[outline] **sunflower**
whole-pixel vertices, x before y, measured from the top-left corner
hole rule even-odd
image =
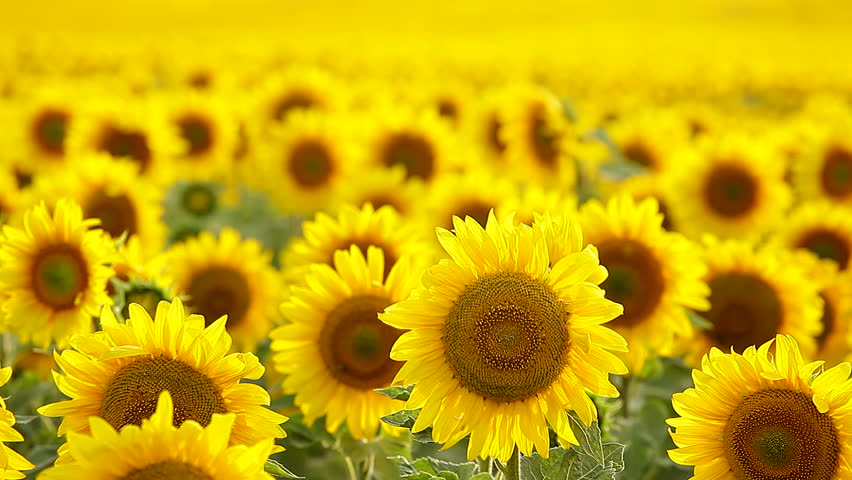
[[[672,202],[669,185],[670,181],[670,175],[660,175],[643,174],[632,176],[614,185],[611,192],[606,192],[610,195],[628,194],[638,202],[647,198],[652,198],[656,200],[659,212],[663,215],[663,228],[669,231],[678,231],[677,225],[674,223],[670,213],[671,209],[670,206]]]
[[[591,279],[602,280],[606,276],[592,248],[569,252],[550,269],[545,227],[515,226],[510,215],[499,224],[492,212],[484,229],[471,218],[454,220],[454,233],[438,227],[438,238],[449,257],[427,271],[419,288],[407,299],[386,308],[380,319],[394,328],[409,330],[395,342],[390,358],[405,362],[394,380],[415,386],[405,408],[422,408],[412,431],[421,431],[431,425],[433,439],[447,448],[470,434],[467,458],[491,457],[507,461],[515,448],[528,456],[534,449],[546,458],[549,446],[548,424],[562,441],[577,443],[564,410],[572,408],[588,426],[598,414],[586,391],[611,398],[619,395],[608,379],[608,373],[627,373],[623,363],[608,350],[627,351],[625,339],[601,324],[622,314],[621,306],[603,298],[603,292]]]
[[[838,266],[840,270],[848,270],[852,259],[852,209],[846,206],[833,204],[826,201],[816,201],[802,204],[795,209],[787,216],[781,228],[777,229],[771,239],[790,249],[806,249],[821,258],[834,261]]]
[[[672,153],[683,146],[688,140],[688,133],[676,115],[672,115],[671,111],[656,107],[645,107],[615,121],[607,130],[608,135],[625,159],[654,173],[661,173],[671,169]]]
[[[513,195],[505,197],[495,209],[495,213],[500,217],[507,215],[511,212],[515,212],[515,222],[532,225],[536,213],[541,213],[548,211],[557,216],[561,216],[572,213],[576,213],[578,206],[578,198],[571,192],[545,187],[536,183],[529,183],[520,187],[520,191]]]
[[[600,285],[608,299],[624,305],[624,314],[607,324],[627,339],[630,349],[627,362],[632,372],[638,373],[649,355],[667,355],[671,353],[676,342],[692,337],[693,330],[685,309],[707,310],[710,306],[707,300],[709,289],[702,279],[707,269],[700,258],[700,248],[679,234],[665,231],[661,224],[662,220],[655,199],[649,198],[637,203],[628,195],[620,195],[603,204],[595,199],[585,203],[580,212],[580,219],[586,241],[597,246],[601,263],[609,272],[608,279]]]
[[[274,449],[273,439],[268,437],[252,445],[230,445],[225,441],[239,425],[234,426],[238,418],[233,414],[215,414],[203,425],[193,419],[180,423],[182,405],[178,396],[174,400],[167,389],[155,395],[151,416],[143,420],[140,426],[130,424],[118,430],[107,420],[94,416],[88,419],[89,435],[70,432],[68,436],[68,449],[75,461],[58,465],[44,472],[39,478],[61,480],[71,478],[83,478],[100,480],[181,479],[193,480],[198,479],[219,480],[234,479],[273,480],[272,476],[264,472],[264,464]]]
[[[821,372],[822,361],[805,364],[794,337],[787,335],[779,335],[758,347],[750,346],[741,354],[734,352],[727,354],[714,348],[702,360],[700,369],[693,372],[695,387],[673,395],[673,405],[679,417],[667,420],[674,429],[670,434],[678,448],[669,451],[669,455],[675,463],[695,466],[694,478],[726,480],[764,479],[820,479],[849,478],[852,473],[851,435],[848,429],[852,383],[849,379],[850,367],[848,362]]]
[[[285,435],[280,425],[287,418],[264,407],[270,400],[268,393],[259,385],[239,381],[243,379],[258,379],[264,374],[264,368],[253,353],[227,353],[231,348],[231,338],[225,328],[226,319],[222,318],[205,327],[205,318],[199,315],[186,315],[179,298],[170,303],[160,302],[153,320],[140,305],[130,305],[127,323],[119,323],[108,306],[103,309],[100,318],[103,331],[75,338],[70,349],[53,355],[62,372],[54,375],[57,388],[72,399],[47,405],[37,410],[40,414],[52,417],[64,416],[58,430],[59,436],[69,432],[91,433],[87,418],[100,415],[114,430],[129,425],[139,425],[154,412],[161,391],[169,391],[176,405],[174,423],[177,427],[188,419],[207,427],[215,414],[232,413],[237,415],[229,443],[251,445],[274,437],[279,438]],[[60,455],[68,450],[60,448]]]
[[[422,79],[415,88],[409,87],[405,89],[414,96],[412,103],[434,111],[442,118],[451,125],[454,130],[458,132],[468,133],[472,125],[474,103],[472,99],[477,97],[469,85],[458,80],[449,80],[443,75],[436,78]]]
[[[139,165],[125,159],[116,159],[101,153],[68,158],[72,160],[66,168],[46,172],[38,177],[34,183],[31,197],[43,200],[50,206],[63,197],[70,197],[82,207],[84,217],[98,219],[100,228],[115,240],[126,234],[131,237],[138,237],[144,251],[151,255],[162,250],[165,239],[165,228],[161,220],[162,212],[162,190],[146,179],[138,177]]]
[[[254,350],[258,342],[267,336],[276,316],[276,307],[280,299],[277,274],[271,263],[271,255],[264,251],[262,245],[254,239],[242,239],[237,231],[230,228],[224,228],[217,238],[209,232],[202,232],[197,236],[175,245],[166,254],[166,267],[178,293],[186,296],[188,309],[205,317],[208,325],[224,315],[228,317],[228,331],[235,341],[235,347],[240,350]]]
[[[830,202],[839,204],[852,205],[852,140],[848,136],[848,131],[824,133],[814,140],[810,146],[792,166],[792,181],[798,195],[805,200],[826,200]]]
[[[339,118],[312,111],[296,111],[289,115],[279,128],[273,130],[266,140],[259,148],[259,163],[256,174],[248,179],[250,185],[268,193],[280,208],[288,212],[311,214],[327,208],[336,191],[358,172],[360,159],[358,151],[347,132],[346,126]]]
[[[318,68],[295,67],[281,72],[276,72],[270,75],[258,86],[255,101],[256,117],[268,127],[285,121],[290,114],[298,111],[315,110],[328,113],[341,111],[345,107],[346,101],[343,95],[344,90],[337,80],[326,71]]]
[[[98,222],[94,219],[84,220],[81,207],[69,199],[59,199],[52,215],[43,202],[24,213],[24,229],[19,229],[7,225],[3,227],[4,240],[0,244],[0,288],[4,293],[0,303],[5,328],[18,334],[22,342],[32,341],[35,345],[46,349],[52,341],[64,347],[73,334],[91,332],[93,317],[101,306],[112,304],[105,288],[107,281],[113,274],[113,269],[106,265],[115,261],[115,250],[99,229],[91,230]]]
[[[770,340],[777,334],[795,335],[805,354],[810,355],[816,350],[816,338],[822,330],[820,323],[822,303],[818,293],[818,285],[808,278],[808,263],[773,244],[756,247],[752,243],[732,240],[722,241],[709,236],[704,238],[704,258],[709,270],[703,279],[710,287],[710,310],[703,315],[712,325],[711,329],[702,332],[691,342],[689,359],[694,363],[713,346],[724,349],[733,348],[741,352],[751,346],[760,345]]]
[[[283,382],[284,392],[296,394],[295,401],[310,423],[325,414],[327,431],[334,433],[345,420],[350,434],[357,439],[372,440],[378,429],[381,417],[401,409],[403,405],[372,390],[389,386],[402,363],[389,359],[390,348],[402,332],[381,322],[377,317],[389,304],[405,299],[420,278],[412,272],[408,258],[397,261],[385,277],[384,252],[375,246],[368,247],[366,258],[358,247],[353,245],[350,249],[337,251],[334,257],[334,268],[323,264],[313,266],[304,281],[306,287],[294,287],[288,300],[280,308],[289,323],[271,332],[274,368],[287,376]]]
[[[25,474],[20,471],[33,469],[35,466],[22,456],[7,446],[6,447],[5,442],[17,442],[24,441],[23,436],[12,428],[16,422],[15,414],[7,409],[4,398],[0,395],[0,447],[0,479],[18,479],[25,478]],[[11,377],[12,373],[12,367],[0,368],[0,386],[5,385]]]
[[[21,194],[12,169],[5,165],[0,164],[0,224],[6,223],[11,217],[14,217],[18,213],[21,201],[20,198]]]
[[[476,105],[473,134],[473,142],[479,147],[480,155],[490,163],[496,166],[504,166],[507,152],[506,125],[508,118],[506,94],[506,88],[492,87],[483,94]]]
[[[335,210],[346,203],[361,207],[368,203],[377,208],[387,205],[393,208],[404,217],[413,216],[419,208],[419,203],[426,195],[425,186],[422,182],[406,180],[406,172],[404,166],[398,165],[391,168],[371,168],[369,175],[351,175],[341,186],[338,192],[334,192],[337,197],[333,202]]]
[[[367,142],[366,161],[376,166],[391,167],[398,165],[404,166],[407,179],[418,179],[426,183],[430,183],[444,174],[456,168],[456,138],[446,123],[434,111],[409,109],[396,107],[392,108],[377,109],[372,113]]]
[[[495,175],[486,170],[474,168],[468,170],[463,174],[448,174],[436,180],[429,187],[424,216],[423,224],[440,226],[447,229],[451,229],[453,216],[464,218],[469,216],[482,225],[486,223],[489,212],[503,203],[506,199],[519,196],[518,186],[512,181],[507,178]]]
[[[725,237],[759,238],[781,221],[792,198],[789,190],[784,181],[784,165],[770,155],[764,146],[744,136],[731,135],[714,141],[706,141],[694,150],[685,151],[673,173],[670,208],[675,223],[683,233],[695,238],[706,232]]]
[[[17,129],[11,133],[16,142],[22,149],[22,156],[28,159],[36,169],[47,167],[54,167],[64,161],[66,156],[66,137],[79,111],[79,105],[75,98],[75,89],[59,82],[43,83],[20,103],[15,122],[10,124]]]
[[[285,273],[285,277],[296,283],[306,271],[307,266],[316,263],[332,265],[335,252],[339,250],[348,250],[351,245],[357,245],[363,253],[370,246],[380,247],[384,253],[386,274],[403,255],[410,254],[422,260],[424,264],[433,262],[436,253],[418,225],[407,221],[388,205],[375,209],[370,203],[358,208],[352,205],[343,205],[334,217],[320,211],[313,220],[304,222],[302,226],[303,235],[291,241],[282,254],[282,269]]]

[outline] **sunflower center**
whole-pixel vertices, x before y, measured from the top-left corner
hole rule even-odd
[[[228,325],[233,326],[239,323],[245,316],[249,309],[251,301],[251,291],[245,276],[235,269],[223,266],[214,266],[201,271],[193,275],[186,290],[190,298],[187,305],[196,313],[204,316],[206,325],[210,325],[224,315],[228,315]]]
[[[438,102],[438,112],[440,116],[453,121],[458,121],[458,107],[452,100],[448,99],[443,99]]]
[[[732,346],[739,352],[752,345],[760,345],[773,338],[781,325],[783,314],[783,308],[775,289],[763,280],[752,275],[739,273],[726,273],[718,276],[708,281],[711,291],[710,299],[711,309],[705,316],[713,325],[713,329],[708,333],[722,349],[727,349]]]
[[[489,121],[487,131],[487,139],[493,151],[501,155],[506,149],[507,145],[501,137],[500,133],[503,127],[502,123],[496,115],[493,115]]]
[[[835,325],[835,309],[829,297],[823,293],[819,293],[823,301],[823,313],[820,321],[823,327],[822,331],[816,339],[818,347],[824,346],[828,338],[833,332]]]
[[[523,274],[515,273],[496,273],[482,277],[467,287],[447,316],[443,332],[446,358],[455,375],[468,390],[485,398],[500,402],[511,402],[525,399],[537,394],[553,383],[561,373],[567,356],[570,340],[567,324],[567,316],[561,299],[546,285]]]
[[[544,108],[540,106],[536,106],[532,112],[529,129],[529,140],[538,161],[548,167],[552,167],[556,162],[558,155],[557,135],[549,124],[546,117]]]
[[[148,141],[146,135],[142,132],[134,130],[126,130],[111,126],[107,126],[102,134],[99,143],[99,149],[117,158],[129,158],[136,162],[140,165],[140,172],[144,173],[149,166],[152,157],[152,153],[148,145]]]
[[[177,125],[181,136],[188,146],[187,156],[195,156],[203,154],[210,150],[213,145],[213,139],[212,130],[209,121],[200,115],[196,114],[189,114],[184,116],[177,121]]]
[[[334,171],[332,157],[326,146],[319,142],[310,140],[302,142],[295,146],[291,152],[287,161],[289,172],[299,185],[306,187],[317,187],[326,183],[329,179]]]
[[[207,185],[195,183],[186,187],[181,196],[181,202],[183,209],[194,216],[201,217],[208,215],[216,209],[217,205],[217,198],[215,192]]]
[[[644,143],[638,141],[629,143],[623,148],[623,152],[624,157],[633,162],[648,168],[655,168],[657,162],[653,153]]]
[[[86,289],[89,279],[88,267],[79,249],[73,246],[64,244],[45,247],[37,253],[33,262],[31,274],[33,291],[37,299],[42,303],[56,310],[73,308],[79,295]]]
[[[378,313],[382,312],[391,302],[386,298],[378,296],[362,295],[348,298],[340,302],[328,314],[320,334],[319,345],[322,358],[330,373],[339,381],[354,388],[366,390],[389,386],[402,363],[390,359],[389,354],[392,346],[402,331],[385,324],[378,319]]]
[[[793,479],[828,480],[834,477],[837,470],[840,448],[836,429],[829,415],[820,413],[807,395],[797,391],[778,389],[767,389],[750,395],[736,408],[726,424],[723,438],[725,454],[736,480],[776,480]]]
[[[45,152],[51,155],[63,155],[65,150],[64,145],[70,115],[66,112],[58,110],[45,110],[37,116],[33,123],[32,131],[34,139],[40,148]]]
[[[156,311],[156,308],[160,301],[167,300],[160,289],[144,286],[139,286],[128,290],[125,294],[125,305],[122,310],[122,314],[124,318],[130,318],[129,313],[129,305],[135,303],[141,306],[153,317]]]
[[[137,233],[137,217],[136,210],[130,198],[126,194],[110,195],[102,190],[96,192],[89,198],[85,207],[84,217],[89,218],[96,218],[100,219],[100,228],[115,238],[119,238],[125,231],[129,235]]]
[[[833,231],[821,229],[817,229],[803,235],[799,240],[796,246],[798,248],[804,248],[809,250],[821,258],[834,260],[842,270],[846,268],[850,259],[850,247],[845,239]]]
[[[304,92],[295,91],[289,93],[278,101],[273,110],[273,115],[274,119],[279,121],[284,120],[289,113],[295,110],[306,110],[315,106],[316,102],[310,95]]]
[[[148,418],[155,412],[159,395],[164,391],[170,391],[174,405],[173,425],[178,426],[187,420],[193,420],[205,427],[209,424],[214,413],[227,413],[227,408],[219,390],[213,381],[208,376],[179,360],[168,358],[162,355],[157,357],[140,357],[118,370],[107,385],[99,415],[117,430],[126,425],[141,425],[142,420]]]
[[[836,197],[844,197],[852,193],[852,152],[840,147],[831,148],[826,154],[821,172],[821,182],[823,189],[829,196]]]
[[[708,177],[705,184],[704,193],[707,204],[714,212],[724,217],[739,217],[751,212],[756,204],[758,185],[753,177],[746,171],[734,165],[720,165],[713,170]]]
[[[665,283],[660,264],[650,250],[641,243],[630,240],[605,242],[598,246],[601,263],[609,272],[609,276],[602,286],[608,299],[624,305],[624,314],[607,325],[618,327],[633,327],[653,314],[660,302],[665,288]]]
[[[435,166],[435,153],[430,143],[420,135],[409,133],[399,133],[392,136],[386,143],[381,157],[385,166],[391,167],[397,165],[403,165],[406,169],[407,178],[416,177],[426,180],[433,178]]]
[[[121,478],[120,480],[213,480],[213,477],[196,467],[180,461],[172,460],[166,460],[161,462],[151,464],[141,468],[132,471]]]

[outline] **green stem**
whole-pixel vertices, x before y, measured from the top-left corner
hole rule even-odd
[[[504,472],[506,480],[520,480],[520,454],[517,446],[515,446],[513,452],[506,465]]]
[[[493,459],[490,457],[486,458],[482,458],[478,457],[476,461],[478,468],[479,473],[486,473],[491,474],[493,466]]]
[[[341,454],[344,460],[344,464],[346,468],[347,474],[347,480],[360,480],[356,469],[350,457],[346,455],[341,452]]]

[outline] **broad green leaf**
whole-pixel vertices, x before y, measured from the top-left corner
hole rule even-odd
[[[375,391],[390,398],[405,401],[409,399],[411,392],[413,388],[413,384],[406,386],[394,386],[386,388],[375,389]]]

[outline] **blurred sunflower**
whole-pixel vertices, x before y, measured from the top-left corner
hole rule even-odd
[[[815,200],[820,199],[839,204],[852,205],[852,139],[848,138],[848,131],[824,134],[814,141],[812,146],[804,152],[799,160],[793,163],[792,174],[792,181],[798,195],[805,200]]]
[[[515,222],[532,225],[536,213],[550,212],[557,217],[575,213],[578,207],[578,199],[572,191],[568,191],[545,187],[536,183],[528,183],[520,187],[519,191],[512,195],[506,197],[496,206],[495,213],[500,217],[507,215],[511,212],[515,212]]]
[[[407,299],[387,307],[379,319],[396,328],[408,330],[395,342],[390,357],[405,362],[394,381],[416,384],[405,408],[422,408],[412,430],[418,432],[432,425],[432,438],[447,447],[470,435],[467,453],[468,459],[492,457],[507,462],[515,449],[528,456],[534,449],[545,458],[549,454],[549,425],[563,442],[577,443],[564,410],[573,409],[587,426],[597,417],[597,410],[585,392],[614,398],[619,393],[608,380],[609,373],[627,373],[623,363],[609,351],[627,351],[625,340],[602,324],[620,315],[622,307],[603,298],[603,291],[589,279],[602,280],[606,276],[593,249],[573,250],[549,268],[548,248],[542,232],[546,229],[514,224],[510,215],[499,224],[492,212],[484,229],[471,218],[454,220],[454,233],[438,227],[438,237],[449,257],[427,271],[420,287]]]
[[[476,105],[474,123],[476,127],[473,132],[474,142],[480,147],[481,156],[493,164],[504,165],[507,151],[506,127],[507,117],[505,92],[506,88],[492,87],[483,94]]]
[[[490,211],[496,208],[508,198],[518,197],[518,187],[509,179],[495,175],[484,169],[472,168],[461,174],[446,174],[429,185],[424,214],[423,224],[439,226],[448,229],[452,229],[454,216],[461,218],[469,216],[483,226],[486,222]]]
[[[742,351],[751,346],[760,345],[770,340],[777,334],[791,334],[797,339],[803,351],[809,356],[816,351],[816,338],[822,330],[820,323],[822,304],[816,283],[808,279],[806,262],[777,246],[767,245],[759,248],[748,242],[731,240],[721,241],[711,237],[704,237],[704,257],[709,270],[704,279],[711,289],[710,300],[711,308],[703,315],[713,326],[698,335],[689,347],[689,359],[694,363],[712,347]]]
[[[285,277],[297,284],[310,264],[333,264],[334,255],[337,250],[347,250],[354,244],[364,253],[371,246],[376,246],[384,251],[384,263],[387,274],[396,262],[405,255],[410,254],[420,259],[422,264],[431,263],[435,257],[434,250],[426,239],[425,230],[403,218],[393,208],[386,206],[376,209],[370,204],[366,204],[359,208],[352,205],[343,205],[334,217],[322,212],[318,213],[313,220],[304,222],[302,226],[303,236],[294,239],[282,253],[282,269],[285,273]]]
[[[360,157],[357,149],[347,132],[347,125],[339,118],[311,111],[296,111],[289,115],[279,128],[272,130],[271,134],[259,147],[260,162],[256,167],[256,173],[248,179],[249,184],[267,193],[283,211],[310,214],[326,209],[338,190],[359,172]]]
[[[663,216],[662,227],[668,231],[679,231],[670,214],[671,209],[669,206],[672,202],[668,186],[670,178],[668,175],[634,175],[613,186],[611,195],[628,194],[638,202],[647,198],[654,198],[657,202],[659,211]]]
[[[325,71],[317,68],[296,67],[270,75],[257,87],[256,106],[257,116],[265,125],[270,126],[283,122],[292,113],[305,110],[315,110],[326,113],[342,111],[346,104],[344,89],[335,78]]]
[[[774,232],[772,239],[788,249],[806,249],[821,258],[834,261],[838,266],[840,270],[848,270],[852,257],[852,209],[846,206],[833,204],[826,201],[807,202],[799,206],[786,216],[785,222]]]
[[[166,254],[166,268],[177,292],[186,296],[186,305],[189,310],[204,317],[208,326],[223,316],[228,316],[227,331],[234,338],[236,350],[254,351],[258,343],[267,336],[276,316],[276,307],[281,299],[277,274],[270,264],[271,256],[256,239],[241,239],[239,232],[230,228],[224,228],[217,238],[209,232],[202,232],[197,236],[175,245]]]
[[[147,256],[143,251],[137,237],[131,237],[118,248],[119,259],[113,264],[115,275],[110,281],[107,289],[113,297],[117,308],[119,308],[123,319],[129,318],[129,304],[136,303],[143,307],[149,315],[154,315],[156,308],[160,301],[168,300],[174,297],[174,283],[166,269],[167,261],[166,255],[162,253]]]
[[[657,107],[646,107],[620,118],[607,128],[607,133],[625,159],[656,174],[662,173],[671,169],[672,154],[688,142],[688,135],[678,117],[674,115],[668,110]]]
[[[784,165],[771,157],[763,146],[744,136],[729,136],[707,142],[695,150],[684,154],[673,173],[670,208],[673,218],[680,231],[695,239],[707,232],[724,237],[737,237],[747,239],[757,239],[776,226],[781,220],[792,199],[790,192],[784,181]]]
[[[695,466],[693,479],[819,479],[848,478],[852,473],[851,437],[848,429],[852,383],[849,379],[850,367],[848,362],[821,372],[822,362],[805,363],[793,336],[779,335],[758,347],[750,346],[741,354],[734,352],[727,354],[715,348],[702,358],[701,369],[693,372],[695,387],[673,395],[673,406],[680,416],[667,421],[674,429],[671,436],[678,448],[669,451],[670,458],[678,464]]]
[[[35,466],[22,456],[5,444],[5,442],[19,442],[24,441],[23,436],[13,428],[16,422],[15,414],[7,409],[4,398],[0,396],[0,447],[0,479],[21,479],[27,477],[22,471],[33,469]],[[0,386],[4,385],[10,380],[12,373],[12,367],[0,368]]]
[[[304,281],[305,287],[294,287],[288,300],[280,307],[288,323],[271,332],[274,367],[280,373],[287,375],[283,382],[284,392],[296,394],[295,401],[309,424],[325,414],[327,431],[334,433],[345,421],[353,438],[371,440],[380,426],[380,417],[402,409],[402,402],[390,399],[372,390],[390,386],[402,363],[389,359],[390,348],[402,332],[381,322],[377,316],[390,304],[404,300],[420,279],[411,269],[409,259],[401,259],[394,264],[386,277],[383,250],[373,246],[369,247],[365,256],[354,244],[350,249],[337,251],[334,256],[334,268],[323,264],[313,266]]]
[[[600,285],[608,299],[623,305],[624,314],[607,324],[627,339],[631,351],[625,356],[632,372],[638,373],[649,356],[672,354],[676,342],[691,338],[694,333],[686,309],[707,310],[710,306],[707,300],[709,289],[702,279],[706,269],[697,246],[679,234],[665,231],[661,226],[662,218],[655,200],[650,198],[637,203],[630,196],[620,195],[603,204],[595,199],[585,203],[580,211],[580,221],[586,241],[597,247],[601,265],[609,271],[608,279]]]
[[[3,227],[3,240],[0,244],[0,288],[5,293],[0,299],[4,328],[16,333],[22,342],[33,342],[37,347],[46,348],[53,342],[62,347],[67,346],[69,337],[78,333],[92,332],[92,318],[102,306],[112,304],[106,292],[106,282],[115,273],[108,265],[116,259],[115,249],[99,229],[91,230],[99,222],[93,218],[84,220],[80,206],[68,199],[60,199],[51,215],[43,202],[24,213],[24,229],[19,229],[7,225]]]
[[[130,318],[119,324],[110,309],[105,306],[100,317],[102,331],[76,338],[71,348],[53,356],[64,373],[55,373],[54,379],[60,391],[72,399],[39,407],[38,413],[51,417],[64,417],[58,429],[59,436],[69,432],[92,433],[88,420],[92,415],[102,417],[112,428],[120,430],[127,425],[139,425],[154,413],[160,393],[168,390],[175,404],[174,426],[178,426],[190,419],[206,428],[216,414],[231,413],[237,415],[228,443],[251,445],[286,435],[280,425],[287,418],[262,406],[270,404],[269,394],[259,385],[239,381],[243,379],[258,379],[264,374],[264,368],[253,353],[228,353],[231,348],[231,338],[225,328],[225,319],[221,318],[205,327],[205,318],[198,315],[186,315],[179,298],[170,303],[160,302],[153,320],[140,305],[130,305]],[[63,455],[68,451],[67,443],[60,451],[59,465],[71,460]]]
[[[14,217],[18,213],[21,201],[21,194],[19,190],[18,185],[13,172],[11,168],[5,165],[0,164],[0,224],[6,223],[11,217]]]
[[[68,449],[74,461],[56,466],[46,471],[38,478],[60,480],[71,478],[144,480],[149,479],[222,480],[231,479],[260,480],[273,480],[272,476],[264,472],[264,465],[268,457],[275,449],[272,437],[265,438],[252,445],[228,445],[226,439],[230,438],[235,427],[236,416],[232,414],[214,414],[204,425],[192,420],[181,422],[180,399],[176,394],[174,401],[169,391],[158,392],[150,418],[144,419],[140,425],[128,425],[117,431],[116,427],[106,420],[95,416],[88,418],[88,428],[92,435],[68,432]]]
[[[80,108],[75,88],[59,82],[43,83],[21,102],[14,126],[17,130],[12,132],[16,142],[22,149],[22,155],[30,161],[35,169],[48,166],[54,167],[64,161],[66,156],[66,140],[69,129],[77,116]]]
[[[350,204],[360,208],[369,203],[377,209],[386,205],[391,207],[404,217],[413,217],[422,209],[420,203],[426,195],[425,185],[420,181],[406,181],[406,172],[403,166],[398,165],[391,168],[377,167],[371,169],[369,175],[351,175],[348,180],[342,183],[335,199],[333,211],[345,204]]]

